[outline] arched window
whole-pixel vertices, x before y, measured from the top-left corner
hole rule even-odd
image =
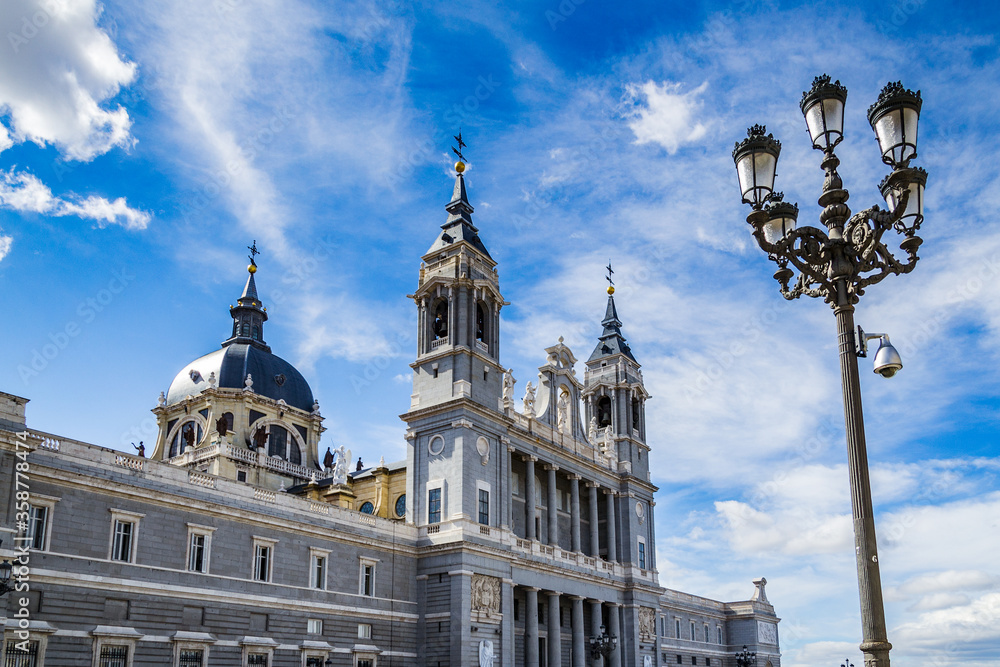
[[[367,501],[361,505],[360,510],[362,513],[369,514],[374,514],[375,507],[372,502]]]
[[[238,320],[234,320],[233,327],[232,336],[236,337],[239,333],[239,322]]]
[[[250,335],[250,326],[248,322],[244,322],[242,326],[242,336],[247,337]]]
[[[597,418],[599,427],[603,428],[612,424],[612,409],[610,396],[603,396],[598,399],[597,406]]]
[[[447,299],[440,299],[435,305],[433,312],[432,331],[435,340],[448,337],[448,312],[449,308]]]
[[[404,518],[406,513],[406,495],[402,493],[397,499],[395,505],[395,510],[396,516],[400,518]]]
[[[486,315],[484,306],[482,302],[476,304],[476,325],[475,338],[479,341],[486,342]]]
[[[171,442],[170,449],[170,457],[178,456],[183,453],[186,449],[195,447],[202,439],[202,430],[200,424],[193,420],[189,420],[181,425]]]
[[[287,458],[287,446],[288,434],[287,430],[280,426],[271,424],[268,442],[268,456],[276,456],[284,459]]]
[[[252,339],[255,340],[260,340],[259,326],[255,325],[254,324],[252,331]]]

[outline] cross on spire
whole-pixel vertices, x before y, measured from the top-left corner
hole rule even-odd
[[[254,239],[252,246],[247,247],[251,254],[249,256],[252,265],[256,266],[255,261],[255,256],[261,253],[257,250],[255,241]]]
[[[453,135],[453,138],[458,142],[458,148],[452,147],[453,152],[457,155],[460,161],[464,162],[465,160],[462,150],[464,148],[468,145],[463,141],[462,136],[461,129],[457,136]]]
[[[611,262],[609,259],[609,263],[606,268],[608,272],[607,276],[605,276],[606,280],[609,282],[609,286],[613,286],[614,284],[612,277],[613,271]]]

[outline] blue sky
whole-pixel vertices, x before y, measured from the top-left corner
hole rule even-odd
[[[918,163],[929,171],[921,260],[914,273],[870,287],[855,316],[865,330],[890,332],[906,366],[891,382],[874,375],[862,359],[862,379],[888,624],[894,665],[986,665],[1000,659],[1000,453],[997,442],[1000,387],[1000,233],[994,223],[1000,200],[996,167],[999,11],[990,4],[918,0],[860,3],[645,3],[555,2],[414,4],[229,0],[120,2],[9,0],[0,14],[0,282],[2,294],[0,389],[30,398],[29,423],[36,428],[120,449],[156,435],[149,409],[185,363],[216,348],[229,332],[228,311],[245,281],[245,248],[254,238],[262,251],[258,284],[269,313],[266,340],[306,374],[324,410],[328,444],[344,443],[367,459],[404,457],[402,414],[409,404],[416,310],[407,299],[452,191],[450,137],[461,128],[469,146],[468,187],[483,240],[498,262],[504,296],[502,359],[524,386],[559,335],[582,357],[594,346],[605,301],[602,266],[615,262],[618,310],[653,397],[648,406],[661,582],[672,588],[729,600],[749,598],[752,578],[765,575],[778,613],[786,665],[858,663],[860,631],[833,314],[818,300],[784,301],[744,221],[730,151],[750,123],[765,123],[783,143],[777,187],[801,206],[800,221],[816,219],[822,175],[797,104],[814,76],[826,72],[848,86],[845,140],[837,152],[854,211],[881,202],[876,186],[885,173],[864,113],[886,81],[899,79],[923,94]]]

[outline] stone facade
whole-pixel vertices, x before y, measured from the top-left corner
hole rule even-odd
[[[345,666],[473,665],[571,667],[683,664],[728,667],[744,644],[757,651],[761,667],[780,667],[776,617],[759,579],[752,600],[727,604],[661,588],[655,555],[654,498],[645,425],[646,393],[639,364],[625,342],[611,289],[602,334],[579,379],[574,354],[561,339],[547,350],[537,375],[515,399],[516,378],[500,364],[500,312],[504,305],[498,271],[473,225],[464,180],[459,174],[443,230],[423,259],[413,300],[418,312],[418,346],[406,423],[407,459],[348,473],[351,454],[343,449],[320,456],[324,420],[304,380],[262,342],[266,311],[257,297],[253,267],[225,347],[186,366],[154,409],[161,432],[148,459],[44,433],[25,424],[25,399],[0,393],[0,489],[7,502],[2,518],[4,545],[27,548],[30,587],[5,597],[5,651],[21,646],[37,653],[10,665]],[[603,632],[618,639],[608,658],[590,658],[589,640]],[[17,496],[17,464],[30,473],[28,496]]]

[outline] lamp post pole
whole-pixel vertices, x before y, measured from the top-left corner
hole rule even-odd
[[[837,171],[840,162],[833,151],[843,138],[843,112],[848,90],[825,75],[816,78],[811,89],[802,94],[801,107],[814,148],[824,152],[821,166],[827,174],[818,203],[823,209],[818,218],[826,230],[810,226],[796,228],[798,207],[783,201],[783,195],[772,190],[781,144],[761,126],[754,126],[733,151],[743,199],[753,210],[747,218],[758,244],[779,267],[773,277],[779,282],[781,294],[790,301],[803,295],[823,298],[834,310],[837,328],[861,613],[865,667],[888,667],[891,644],[887,641],[867,457],[857,356],[864,354],[865,336],[855,329],[854,309],[865,288],[892,274],[908,273],[914,269],[921,240],[916,234],[923,220],[922,208],[926,171],[908,166],[916,154],[916,130],[921,103],[920,94],[905,89],[898,83],[888,83],[867,114],[882,151],[882,159],[894,170],[879,186],[888,210],[875,206],[853,215],[846,203],[849,196]],[[899,248],[906,253],[905,261],[898,260],[883,242],[883,235],[892,229],[904,236]],[[875,370],[889,378],[899,365]]]

